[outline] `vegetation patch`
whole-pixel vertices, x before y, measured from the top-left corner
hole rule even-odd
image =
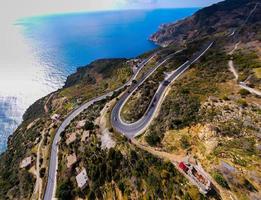
[[[233,55],[233,59],[235,64],[236,69],[239,71],[239,81],[245,81],[246,79],[250,79],[248,80],[252,86],[255,86],[259,81],[260,83],[260,76],[257,75],[259,75],[258,72],[261,66],[261,61],[260,61],[258,56],[255,51],[252,51],[244,49],[245,50],[240,50],[236,51]]]
[[[229,189],[230,188],[226,180],[220,172],[216,171],[212,173],[212,175],[215,180],[216,180],[218,184],[227,189]]]
[[[59,153],[58,191],[57,195],[62,199],[66,199],[73,197],[107,199],[115,198],[117,199],[121,197],[126,198],[131,196],[136,199],[153,199],[157,198],[166,199],[177,199],[176,195],[183,197],[193,195],[200,196],[198,190],[193,189],[193,193],[187,193],[189,186],[183,176],[177,171],[172,163],[164,161],[152,155],[133,146],[122,136],[117,137],[113,137],[117,144],[115,148],[105,149],[101,147],[100,133],[98,127],[90,130],[84,126],[80,129],[75,128],[77,123],[82,120],[93,121],[99,116],[99,111],[103,108],[105,101],[91,107],[79,116],[75,120],[66,130],[63,134],[62,137]],[[82,190],[78,188],[75,177],[81,168],[85,168],[88,176],[88,185]],[[78,161],[70,168],[66,168],[66,157],[75,152]],[[67,145],[65,141],[68,134],[73,132],[77,132],[77,139],[73,142]],[[82,135],[85,130],[89,130],[90,135],[85,141],[81,141]],[[109,193],[107,191],[118,191]]]

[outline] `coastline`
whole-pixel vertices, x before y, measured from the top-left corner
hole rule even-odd
[[[157,47],[154,43],[148,41],[148,37],[157,30],[160,24],[174,21],[192,14],[198,9],[196,8],[190,8],[186,9],[170,9],[126,11],[122,12],[101,12],[88,14],[82,13],[54,16],[49,17],[51,20],[42,16],[38,20],[27,21],[23,20],[18,23],[11,23],[14,27],[19,29],[20,36],[8,45],[7,51],[8,55],[2,55],[12,61],[16,60],[15,63],[10,62],[10,75],[4,71],[0,76],[4,85],[9,85],[13,88],[6,89],[7,87],[0,88],[0,93],[7,91],[7,96],[17,97],[22,92],[21,96],[22,100],[22,111],[19,115],[19,125],[22,119],[22,113],[34,102],[47,95],[51,92],[63,87],[66,77],[76,71],[76,66],[81,66],[101,58],[106,58],[125,57],[130,58],[138,56],[142,53],[149,51]],[[6,82],[3,81],[9,76],[18,81]],[[21,103],[17,104],[13,103],[11,108],[14,112]],[[72,26],[70,20],[66,18],[71,17],[76,27]],[[64,20],[64,26],[58,26],[60,20]],[[12,133],[8,131],[8,133],[4,132],[7,138]],[[84,20],[87,14],[90,20]],[[14,38],[8,28],[10,34],[9,38]],[[9,56],[14,54],[16,55],[15,59]],[[53,31],[54,25],[58,31]],[[11,113],[5,116],[13,117]],[[48,34],[48,38],[41,37]],[[114,32],[118,29],[123,31]],[[79,26],[81,31],[73,31],[79,29]],[[94,34],[97,30],[99,34]],[[21,45],[19,41],[24,41]],[[22,66],[25,70],[20,70]],[[37,28],[40,24],[40,30]],[[107,20],[104,20],[105,16]],[[52,55],[55,55],[54,59]]]

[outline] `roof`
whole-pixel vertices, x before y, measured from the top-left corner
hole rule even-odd
[[[90,133],[89,131],[84,131],[82,135],[81,140],[82,142],[87,141],[85,140],[89,137]]]
[[[179,165],[179,169],[180,167],[183,171],[187,171],[188,169],[188,167],[183,163],[185,162],[180,162]]]
[[[55,114],[51,116],[51,119],[54,120],[58,120],[60,117],[60,115],[56,114]]]
[[[88,179],[86,169],[84,168],[76,177],[77,184],[79,188],[84,188],[86,186]]]
[[[78,122],[76,126],[77,129],[80,129],[84,127],[85,126],[86,120],[82,120]]]
[[[76,154],[74,153],[72,154],[67,157],[67,167],[70,168],[75,162],[76,164],[77,159]]]
[[[30,156],[28,157],[25,158],[25,160],[24,158],[20,164],[20,168],[24,168],[30,165],[31,165],[32,161],[32,157]]]
[[[74,133],[70,133],[68,139],[67,137],[66,144],[68,145],[76,140],[76,132],[72,132]]]

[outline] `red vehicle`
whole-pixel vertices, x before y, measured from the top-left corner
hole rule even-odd
[[[179,165],[180,170],[181,168],[186,174],[188,170],[188,168],[184,162],[180,162]]]

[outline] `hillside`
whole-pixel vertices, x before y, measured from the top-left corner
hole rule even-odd
[[[55,131],[65,116],[84,101],[96,96],[100,95],[117,87],[127,80],[128,80],[131,73],[131,68],[126,65],[126,59],[110,59],[108,60],[99,60],[79,69],[76,73],[68,77],[64,88],[57,91],[37,101],[31,106],[28,108],[23,117],[24,121],[22,123],[8,140],[8,149],[0,157],[0,199],[30,199],[33,193],[37,173],[36,169],[37,157],[39,158],[41,171],[43,180],[46,179],[46,169],[48,165],[49,151],[50,145]],[[23,159],[31,155],[32,161],[28,167],[22,170],[19,166]],[[59,115],[59,119],[50,119],[55,115]]]
[[[0,156],[0,199],[43,199],[48,177],[48,172],[52,141],[60,125],[74,109],[94,98],[114,90],[126,83],[137,70],[138,64],[151,57],[132,82],[133,86],[170,54],[176,53],[150,76],[133,94],[123,107],[121,115],[124,120],[133,123],[142,117],[150,105],[151,100],[166,75],[203,50],[210,42],[214,41],[213,46],[183,74],[171,84],[168,85],[168,90],[156,115],[144,133],[134,139],[127,138],[113,128],[111,122],[112,110],[124,92],[128,93],[127,86],[100,101],[92,104],[73,119],[60,135],[58,155],[57,185],[56,196],[60,199],[208,199],[224,199],[255,200],[261,198],[261,143],[260,139],[261,115],[261,99],[257,92],[261,91],[261,4],[256,0],[228,0],[200,10],[192,16],[176,23],[164,25],[152,36],[152,40],[164,47],[144,54],[135,59],[102,59],[80,68],[73,74],[68,77],[64,87],[35,102],[24,114],[23,122],[9,139],[7,151]],[[206,196],[178,167],[181,161],[187,161],[202,167],[214,186]],[[79,185],[79,175],[86,173],[84,185]]]
[[[233,31],[237,29],[238,35],[237,33],[237,37],[244,41],[250,37],[259,38],[259,40],[261,36],[260,29],[261,25],[260,21],[261,15],[261,8],[259,5],[254,12],[253,17],[247,18],[246,13],[250,14],[255,7],[259,0],[227,0],[202,9],[198,11],[192,16],[180,21],[175,23],[165,24],[161,26],[159,31],[152,35],[150,39],[156,43],[162,46],[167,46],[171,44],[178,45],[183,45],[187,43],[196,39],[206,38],[211,37],[214,35],[224,35],[233,33]],[[248,26],[241,30],[240,27],[246,23],[246,20],[248,20]]]

